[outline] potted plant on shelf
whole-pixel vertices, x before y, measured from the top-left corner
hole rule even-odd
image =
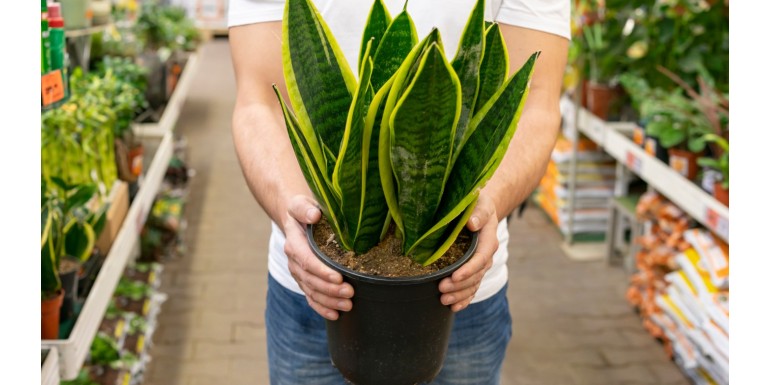
[[[105,220],[106,204],[95,210],[89,210],[88,205],[98,192],[94,184],[72,186],[57,178],[50,178],[52,183],[42,182],[41,233],[41,262],[42,266],[41,287],[44,307],[48,306],[48,299],[62,295],[59,318],[55,319],[44,316],[44,322],[51,322],[46,327],[43,339],[58,339],[58,323],[74,317],[78,291],[77,286],[81,267],[91,256],[97,236],[104,226]],[[57,328],[49,328],[55,323]]]
[[[698,164],[704,167],[715,170],[719,175],[719,179],[713,183],[712,195],[720,202],[726,206],[729,206],[729,143],[725,138],[715,134],[708,134],[703,138],[708,142],[717,145],[721,150],[719,156],[706,156],[702,157],[697,160]]]
[[[621,114],[621,109],[625,103],[625,96],[618,82],[618,77],[627,65],[626,59],[629,43],[626,37],[630,32],[626,26],[624,17],[628,10],[618,6],[611,7],[602,3],[598,5],[586,2],[581,5],[579,12],[584,16],[577,20],[580,24],[575,37],[576,43],[583,52],[583,75],[585,80],[582,84],[582,98],[585,107],[602,120],[616,119]]]
[[[289,0],[286,4],[283,28],[284,73],[293,111],[289,109],[278,89],[274,88],[282,107],[287,130],[303,175],[319,203],[324,219],[318,225],[308,227],[308,240],[320,259],[343,275],[356,291],[352,311],[342,313],[337,321],[327,321],[330,353],[333,363],[350,382],[373,384],[415,383],[431,380],[440,370],[446,351],[454,313],[439,301],[438,282],[470,258],[475,246],[475,234],[468,234],[464,227],[475,205],[478,193],[499,165],[516,128],[529,88],[529,82],[539,53],[534,53],[515,75],[508,77],[508,57],[499,26],[484,24],[484,0],[479,0],[469,17],[454,60],[447,60],[439,31],[435,28],[420,42],[406,8],[392,20],[382,0],[376,0],[370,12],[359,55],[359,78],[354,76],[325,22],[310,0]],[[383,258],[408,263],[416,277],[399,273],[383,276],[384,264],[369,262],[375,266],[363,266],[385,246],[391,244],[391,253]]]

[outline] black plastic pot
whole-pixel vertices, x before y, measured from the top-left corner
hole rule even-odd
[[[60,272],[60,277],[62,288],[64,291],[64,296],[60,316],[60,322],[66,322],[74,317],[75,311],[75,306],[78,296],[78,278],[80,265],[79,260],[69,257],[64,257],[77,263],[77,268],[64,272]]]
[[[351,284],[355,290],[352,311],[342,312],[336,321],[326,321],[329,350],[333,364],[349,382],[359,385],[412,385],[433,380],[439,372],[443,364],[455,315],[449,307],[440,303],[439,281],[453,272],[470,259],[477,245],[477,234],[473,233],[471,246],[462,258],[452,265],[429,275],[403,278],[388,278],[365,275],[342,266],[333,261],[322,252],[315,243],[311,224],[306,232],[311,248],[323,262],[343,275],[345,281]]]

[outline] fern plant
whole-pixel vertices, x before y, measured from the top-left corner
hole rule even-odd
[[[467,21],[455,57],[450,61],[446,56],[439,30],[435,28],[420,41],[406,6],[395,18],[391,17],[382,0],[374,0],[363,34],[356,78],[324,20],[310,0],[287,0],[284,13],[282,59],[291,110],[278,90],[274,88],[282,108],[288,133],[302,172],[342,247],[362,254],[380,242],[393,222],[402,241],[403,253],[422,265],[432,264],[453,244],[472,212],[480,191],[499,165],[512,137],[529,90],[529,84],[539,52],[534,53],[512,77],[508,76],[508,55],[499,25],[484,21],[484,0],[478,0]]]

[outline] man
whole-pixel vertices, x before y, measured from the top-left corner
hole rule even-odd
[[[344,384],[343,379],[330,362],[326,342],[324,318],[334,320],[352,307],[353,288],[316,258],[309,247],[304,232],[305,225],[319,221],[321,214],[300,170],[287,135],[282,112],[271,87],[274,82],[283,94],[287,95],[281,64],[281,21],[284,5],[282,0],[229,0],[229,34],[237,86],[237,98],[232,121],[235,146],[247,184],[257,200],[273,221],[268,260],[269,275],[266,320],[271,384]],[[541,51],[532,80],[530,93],[506,156],[493,177],[484,188],[467,226],[472,231],[479,231],[479,244],[475,254],[464,266],[440,282],[441,301],[457,313],[444,366],[434,384],[497,384],[507,344],[511,335],[511,320],[505,293],[507,285],[507,216],[528,197],[544,173],[560,124],[559,99],[569,40],[570,5],[568,0],[491,0],[486,3],[486,20],[499,22],[508,48],[512,75],[534,51]],[[433,26],[439,27],[448,58],[452,58],[475,0],[411,0],[407,6],[421,40]],[[372,2],[357,0],[313,0],[353,68],[357,62],[362,33]],[[403,8],[404,0],[384,0],[387,8],[393,17]]]

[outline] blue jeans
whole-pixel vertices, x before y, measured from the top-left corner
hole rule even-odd
[[[267,345],[271,385],[343,385],[347,383],[332,364],[327,345],[325,320],[307,304],[305,297],[286,289],[268,274],[268,288],[266,313]],[[497,385],[500,381],[500,371],[507,346],[512,334],[512,323],[506,295],[507,285],[490,298],[472,305],[460,312],[456,313],[446,358],[442,369],[431,385]]]

